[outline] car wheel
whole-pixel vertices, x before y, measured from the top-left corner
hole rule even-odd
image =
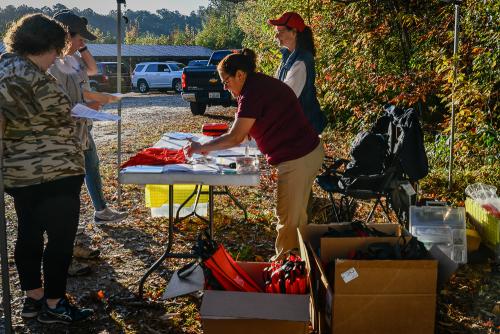
[[[194,102],[190,102],[190,108],[193,115],[202,115],[205,113],[207,106],[208,105],[200,103]]]
[[[175,79],[173,82],[173,85],[172,85],[174,89],[177,93],[181,93],[182,91],[182,84],[180,80],[179,79]]]
[[[140,93],[147,93],[149,91],[149,87],[146,81],[144,80],[139,80],[137,86],[138,84],[138,89]]]

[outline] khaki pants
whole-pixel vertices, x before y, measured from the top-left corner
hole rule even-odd
[[[276,209],[278,218],[277,229],[278,235],[275,244],[276,254],[272,260],[280,259],[288,251],[299,247],[296,227],[307,224],[307,205],[313,183],[323,162],[324,154],[323,142],[320,142],[316,148],[308,154],[298,159],[284,162],[277,165],[278,173],[277,207]]]

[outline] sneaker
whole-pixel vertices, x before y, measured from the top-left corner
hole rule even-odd
[[[73,256],[77,258],[84,259],[94,259],[98,258],[100,254],[100,250],[98,249],[91,248],[81,245],[76,245],[74,246],[73,251]]]
[[[46,302],[44,302],[41,310],[38,315],[37,319],[39,322],[48,324],[53,323],[58,323],[69,324],[78,321],[83,320],[89,317],[94,313],[92,309],[79,308],[69,303],[66,298],[62,298],[57,304],[55,309],[49,308]]]
[[[44,303],[44,299],[42,297],[40,300],[36,300],[30,297],[25,297],[23,307],[21,313],[21,317],[26,318],[32,318],[36,317],[39,313]]]
[[[120,212],[107,207],[106,208],[100,211],[95,211],[94,218],[94,220],[97,225],[104,224],[112,222],[118,222],[126,218],[127,218],[128,214],[127,212]]]

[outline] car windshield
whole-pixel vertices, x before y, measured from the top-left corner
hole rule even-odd
[[[106,64],[106,74],[110,75],[111,74],[116,74],[117,72],[117,65],[115,64]],[[124,74],[128,73],[128,69],[122,64],[121,71],[122,74]]]
[[[181,71],[185,66],[184,64],[176,63],[170,63],[169,66],[172,71]]]
[[[143,69],[145,65],[137,65],[135,69],[135,72],[139,72],[143,70],[141,69]]]
[[[188,63],[188,66],[206,66],[208,64],[208,60],[193,60]]]
[[[233,52],[229,50],[224,50],[226,51],[221,51],[215,52],[213,53],[210,59],[210,65],[218,65],[219,62],[226,56],[232,53],[234,53]]]

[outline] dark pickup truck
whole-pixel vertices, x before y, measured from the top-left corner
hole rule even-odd
[[[236,52],[233,50],[219,50],[213,52],[206,66],[188,66],[183,69],[182,78],[182,97],[185,101],[190,102],[190,108],[193,115],[202,115],[205,113],[207,106],[221,105],[226,107],[237,104],[230,93],[224,90],[217,71],[217,65],[227,55]]]

